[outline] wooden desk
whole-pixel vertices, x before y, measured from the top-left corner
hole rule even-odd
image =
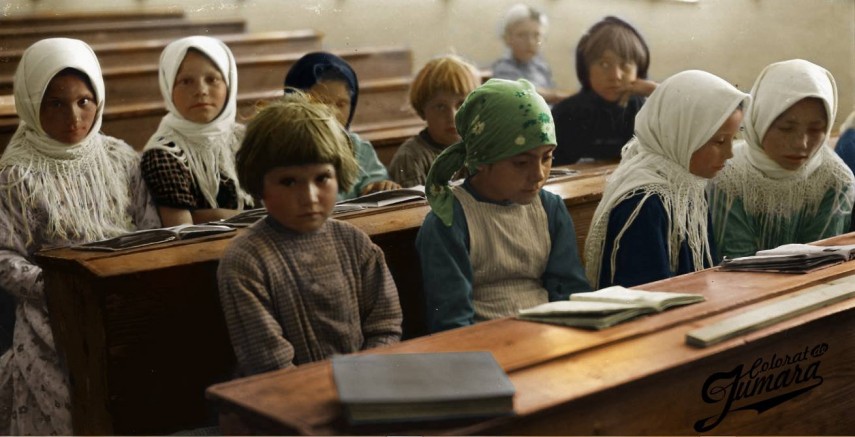
[[[72,413],[75,434],[160,434],[203,425],[210,417],[203,390],[214,383],[230,379],[234,359],[218,299],[216,276],[217,262],[231,239],[214,236],[201,241],[180,243],[114,254],[58,249],[37,254],[37,261],[44,269],[52,327],[59,352],[68,364],[71,377]],[[424,333],[420,270],[413,240],[430,207],[423,202],[380,211],[376,210],[341,217],[363,230],[382,248],[399,291],[403,310],[405,335],[412,337]],[[615,165],[601,168],[586,166],[578,177],[558,182],[549,188],[561,191],[577,224],[577,236],[583,240],[587,230],[578,226],[591,220],[581,219],[575,210],[589,211],[588,204],[598,202],[605,176]]]
[[[705,349],[685,345],[685,332],[790,294],[804,288],[855,274],[855,261],[805,275],[764,274],[723,272],[712,269],[638,287],[644,289],[702,293],[708,301],[637,319],[599,332],[507,319],[497,320],[417,339],[366,353],[405,353],[490,350],[508,374],[517,391],[514,401],[514,417],[428,424],[350,427],[344,421],[332,378],[329,360],[216,385],[208,389],[208,397],[218,404],[223,434],[255,433],[268,434],[404,434],[581,435],[800,434],[850,434],[855,427],[855,416],[849,413],[855,404],[855,299],[844,301]],[[855,233],[833,239],[834,244],[855,244]]]

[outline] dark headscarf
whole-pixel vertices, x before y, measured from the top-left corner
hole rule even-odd
[[[358,81],[356,73],[348,63],[338,56],[325,52],[312,52],[301,57],[290,69],[286,75],[284,81],[285,93],[289,87],[306,91],[330,74],[337,75],[348,84],[351,94],[351,111],[345,127],[348,128],[354,116],[359,93]]]
[[[616,25],[627,29],[637,36],[644,50],[647,59],[645,63],[637,65],[637,78],[646,80],[650,61],[650,52],[645,40],[639,32],[631,25],[627,22],[614,16],[607,16],[593,26],[581,37],[576,49],[575,56],[576,72],[579,80],[584,89],[591,89],[588,66],[584,58],[584,50],[588,43],[589,38],[603,27]]]

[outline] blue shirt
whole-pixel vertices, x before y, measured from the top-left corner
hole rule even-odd
[[[682,240],[679,251],[677,271],[671,271],[668,247],[669,222],[663,203],[658,195],[650,196],[638,212],[637,216],[621,236],[619,250],[616,258],[614,282],[610,282],[611,270],[611,258],[615,237],[621,230],[645,194],[639,193],[624,200],[614,207],[609,215],[607,230],[602,256],[602,261],[598,289],[613,285],[629,287],[696,271],[687,239]],[[707,238],[709,242],[713,259],[716,257],[710,225]],[[703,268],[711,267],[705,259]]]
[[[453,209],[453,224],[448,227],[432,212],[427,215],[416,239],[416,246],[419,253],[426,301],[426,323],[430,332],[436,332],[474,324],[474,307],[472,299],[473,271],[469,256],[469,231],[464,211],[459,201],[455,198]],[[551,301],[566,300],[571,293],[590,290],[578,252],[574,225],[561,197],[541,189],[539,194],[548,220],[551,249],[545,270],[541,279]],[[490,202],[474,191],[467,178],[463,186],[479,202]]]
[[[342,200],[351,199],[359,196],[363,188],[370,183],[383,181],[390,179],[387,170],[378,157],[371,143],[360,138],[357,134],[350,132],[349,135],[354,147],[354,151],[359,167],[359,173],[350,190],[345,193],[339,193],[338,200]]]

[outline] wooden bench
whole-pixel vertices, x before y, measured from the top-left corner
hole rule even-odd
[[[380,121],[413,120],[416,116],[407,103],[409,84],[409,77],[398,77],[383,79],[367,80],[360,83],[360,97],[353,125],[372,123]],[[102,130],[105,134],[121,138],[140,151],[154,133],[161,119],[167,112],[163,101],[129,105],[115,104],[108,100],[103,119]],[[245,121],[255,113],[257,103],[278,98],[284,93],[279,89],[269,91],[244,94],[238,96],[238,121]],[[16,114],[5,117],[0,116],[0,150],[4,149],[17,128],[18,120]]]
[[[159,66],[157,62],[144,65],[136,64],[102,68],[102,73],[105,84],[107,101],[109,105],[162,101],[158,78]],[[303,56],[303,53],[281,53],[277,54],[244,56],[237,61],[238,75],[238,93],[241,94],[282,89],[285,75],[294,63]],[[410,49],[399,47],[366,47],[355,51],[351,50],[335,52],[353,67],[361,81],[386,77],[409,76],[412,71],[412,53]],[[0,76],[0,94],[13,94],[13,75]]]
[[[214,236],[198,240],[114,254],[78,251],[66,248],[39,253],[36,260],[44,269],[52,327],[58,349],[70,368],[74,434],[161,434],[204,425],[210,418],[203,392],[210,384],[230,379],[234,358],[219,304],[215,274],[219,259],[231,239]],[[340,217],[363,230],[382,248],[401,297],[406,335],[411,337],[424,332],[420,272],[413,240],[429,208],[424,201]],[[596,202],[608,169],[588,170],[578,177],[552,183],[566,187],[558,190],[569,196],[564,200],[577,223],[576,232],[583,239],[587,229],[579,227],[579,223],[588,223],[575,212],[585,203]],[[588,179],[598,180],[599,184],[588,184]]]
[[[310,29],[301,30],[213,35],[227,44],[238,60],[248,57],[289,53],[302,53],[320,50],[323,33]],[[97,55],[102,69],[109,71],[113,67],[121,67],[157,64],[164,47],[178,37],[99,43],[90,45]],[[26,48],[0,51],[0,80],[10,80]]]
[[[246,31],[245,21],[241,19],[222,19],[203,21],[168,20],[151,21],[147,20],[137,20],[118,23],[91,23],[30,27],[25,29],[5,28],[0,28],[0,50],[25,49],[35,42],[45,38],[56,37],[63,37],[79,39],[91,44],[103,42],[172,38],[191,35],[212,35],[241,33]]]
[[[347,425],[332,377],[330,360],[214,385],[206,392],[220,412],[223,435],[251,434],[258,435],[306,434],[311,435],[661,435],[824,435],[849,434],[855,427],[855,416],[849,413],[855,405],[855,299],[843,300],[704,349],[685,345],[685,335],[689,331],[793,295],[806,288],[855,275],[855,263],[849,262],[804,275],[722,272],[716,268],[639,286],[648,290],[700,293],[707,301],[633,320],[601,331],[594,331],[506,318],[441,333],[362,353],[371,354],[490,351],[507,373],[516,390],[513,415],[494,418],[352,427]],[[828,244],[854,244],[855,234],[835,238]]]
[[[44,12],[21,15],[7,15],[0,18],[0,29],[26,29],[34,27],[53,26],[65,26],[69,24],[111,23],[146,20],[177,20],[185,18],[184,11],[179,9],[155,9],[147,8],[143,10],[119,11],[67,12]]]

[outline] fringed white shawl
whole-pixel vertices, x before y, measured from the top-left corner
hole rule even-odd
[[[126,180],[116,175],[125,175],[130,165],[137,158],[131,148],[117,151],[111,143],[120,143],[99,133],[105,101],[105,90],[99,63],[92,49],[82,41],[63,38],[52,38],[39,41],[26,50],[17,68],[14,80],[14,90],[16,109],[20,119],[19,125],[0,161],[0,172],[3,176],[0,186],[0,204],[4,210],[19,211],[24,219],[27,245],[33,241],[34,220],[39,220],[38,227],[44,226],[44,237],[57,240],[88,241],[110,237],[133,229],[132,219],[127,212],[130,201],[129,187]],[[89,77],[97,104],[96,118],[88,135],[78,144],[64,144],[49,137],[42,128],[39,117],[41,102],[51,79],[59,72],[67,68],[74,68]],[[37,210],[44,210],[47,217],[36,217],[32,214]]]
[[[145,150],[160,149],[172,154],[190,170],[205,199],[212,208],[218,208],[217,197],[221,174],[234,181],[237,191],[238,209],[243,209],[244,205],[252,202],[251,197],[240,187],[235,168],[235,156],[245,133],[244,126],[236,123],[237,71],[235,60],[229,48],[221,40],[203,36],[193,36],[174,41],[165,48],[160,58],[159,83],[161,92],[169,112],[161,121],[158,129],[145,146]],[[174,81],[189,48],[197,49],[211,59],[224,77],[228,90],[227,100],[221,113],[213,120],[206,124],[195,123],[184,118],[176,108],[172,99]]]
[[[745,212],[758,219],[760,249],[768,248],[781,243],[775,238],[784,227],[792,226],[791,219],[803,211],[807,216],[817,216],[819,207],[829,190],[835,191],[833,210],[827,213],[826,229],[834,216],[851,211],[855,180],[851,171],[827,144],[837,110],[837,88],[833,77],[826,69],[806,61],[797,59],[771,64],[763,70],[751,90],[752,100],[744,117],[745,140],[735,146],[734,156],[729,164],[713,181],[713,202],[718,205],[714,220],[716,239],[725,235],[728,213],[736,199],[741,199]],[[794,170],[783,169],[763,151],[762,141],[774,121],[794,104],[805,98],[818,98],[824,103],[828,116],[826,140],[801,168]]]
[[[637,114],[635,125],[635,136],[624,146],[621,163],[608,180],[602,199],[595,212],[585,248],[586,270],[590,284],[599,284],[605,241],[610,213],[614,207],[627,198],[643,193],[644,197],[614,240],[610,262],[613,281],[617,254],[620,248],[621,237],[633,222],[640,209],[651,196],[659,196],[668,215],[668,249],[671,271],[677,271],[681,243],[687,238],[695,268],[702,268],[705,260],[712,263],[707,231],[708,221],[708,206],[705,196],[706,179],[696,176],[688,171],[692,154],[705,144],[748,96],[714,75],[701,71],[692,70],[679,73],[663,81]]]

